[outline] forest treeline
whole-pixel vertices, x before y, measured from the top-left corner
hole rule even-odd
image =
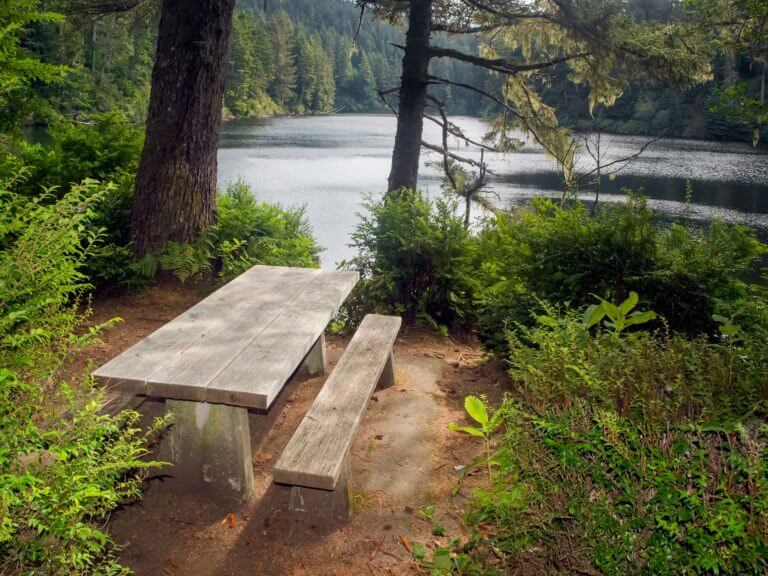
[[[283,114],[324,114],[332,112],[382,112],[387,110],[376,95],[377,88],[395,86],[398,82],[401,53],[394,45],[402,40],[402,29],[366,16],[358,30],[359,13],[351,2],[294,0],[264,3],[254,0],[243,0],[238,3],[233,22],[228,59],[224,104],[226,117],[269,116]],[[58,115],[87,120],[92,114],[120,110],[137,123],[145,120],[156,40],[158,15],[153,11],[118,12],[92,18],[78,15],[31,23],[25,42],[44,62],[67,66],[64,80],[48,87],[40,86],[14,101],[14,111],[3,121],[4,112],[0,111],[0,130],[7,131],[9,121],[19,124],[46,123]],[[441,93],[454,113],[477,114],[482,112],[480,98],[475,94],[444,89]],[[463,67],[462,63],[436,63],[437,72],[450,73],[453,66]],[[458,47],[471,47],[471,39],[454,38],[448,43]],[[483,74],[467,67],[462,73],[483,81]]]
[[[365,16],[358,30],[359,13],[352,3],[335,0],[282,0],[265,4],[255,0],[241,0],[237,5],[232,29],[224,104],[226,117],[272,116],[282,114],[324,114],[334,112],[387,112],[375,90],[398,85],[401,51],[394,45],[402,41],[402,26]],[[145,120],[158,18],[154,12],[112,13],[98,18],[69,17],[33,24],[27,43],[47,62],[68,66],[65,81],[36,89],[38,98],[21,98],[14,104],[28,113],[13,118],[46,123],[57,114],[76,119],[119,108],[137,123]],[[764,80],[761,68],[738,56],[720,54],[713,61],[714,79],[685,91],[647,85],[631,85],[611,108],[589,112],[585,88],[570,81],[562,69],[540,79],[543,99],[557,111],[563,124],[584,130],[595,129],[611,132],[698,138],[750,140],[753,128],[730,113],[724,95],[737,90],[757,98]],[[469,83],[497,94],[503,82],[499,76],[454,60],[434,60],[431,72],[440,77],[462,77]],[[479,94],[447,86],[434,88],[451,113],[482,116],[495,110]],[[632,4],[639,19],[661,23],[674,17],[681,7],[666,0],[638,0]],[[441,44],[473,52],[473,40],[465,37],[441,35]]]

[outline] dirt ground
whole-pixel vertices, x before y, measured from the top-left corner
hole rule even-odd
[[[396,343],[397,385],[375,393],[351,451],[351,461],[355,514],[348,524],[314,518],[287,510],[288,489],[272,484],[270,470],[322,386],[325,378],[296,377],[290,382],[268,414],[249,414],[256,493],[251,503],[242,506],[176,490],[171,479],[154,478],[147,483],[143,500],[113,513],[108,530],[123,548],[119,558],[140,576],[307,575],[412,574],[420,572],[408,551],[415,542],[423,543],[428,550],[464,533],[461,522],[474,479],[470,480],[455,497],[451,495],[457,467],[473,460],[482,450],[474,439],[446,430],[449,422],[464,422],[463,401],[466,394],[486,394],[492,401],[500,398],[506,377],[500,367],[484,360],[481,349],[474,343],[460,343],[430,331],[404,328]],[[124,321],[105,333],[104,342],[87,352],[95,368],[185,310],[202,297],[197,291],[164,285],[136,294],[94,302],[94,323],[119,315]],[[328,337],[329,373],[346,346],[348,338]],[[147,420],[163,413],[165,407],[161,401],[147,400],[139,409]],[[445,527],[445,536],[432,535],[435,523]],[[431,521],[421,512],[429,505],[435,508]]]

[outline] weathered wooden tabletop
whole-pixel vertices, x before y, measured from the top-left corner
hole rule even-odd
[[[323,271],[315,269],[263,266],[255,266],[92,373],[98,382],[112,389],[164,398],[226,404],[267,410],[323,332],[358,280],[358,273],[349,271]]]

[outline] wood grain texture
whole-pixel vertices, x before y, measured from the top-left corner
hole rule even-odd
[[[132,393],[146,394],[146,381],[156,372],[183,352],[237,309],[238,304],[244,301],[249,292],[249,287],[259,286],[288,268],[255,266],[230,282],[203,300],[96,370],[93,374],[99,384],[110,388]],[[314,277],[319,271],[306,269]]]
[[[215,403],[222,403],[267,410],[274,401],[285,383],[301,364],[360,277],[356,272],[323,272],[252,341],[207,387],[206,400]]]
[[[401,324],[400,317],[367,315],[364,319],[347,348],[276,464],[273,471],[273,480],[278,483],[302,486],[326,490],[334,490],[341,473],[355,434],[361,422],[371,395],[383,373],[385,366],[390,359],[393,345]]]
[[[206,330],[180,354],[170,359],[147,379],[147,395],[186,400],[203,401],[207,399],[207,385],[222,371],[290,305],[322,273],[318,270],[295,268],[278,268],[266,276],[260,275],[259,282],[242,283],[231,288],[230,296],[236,300],[236,304],[226,307],[218,307],[214,313],[201,320],[207,324]]]

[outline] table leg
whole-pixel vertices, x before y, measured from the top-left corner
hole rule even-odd
[[[305,358],[300,368],[311,376],[316,376],[324,374],[326,370],[326,347],[324,333],[318,339]]]
[[[184,489],[199,491],[240,502],[248,500],[253,493],[254,484],[252,458],[247,409],[218,404],[172,400],[166,400],[166,412],[173,413],[173,424],[161,444],[160,459],[174,465],[166,473],[174,477],[173,483]]]

